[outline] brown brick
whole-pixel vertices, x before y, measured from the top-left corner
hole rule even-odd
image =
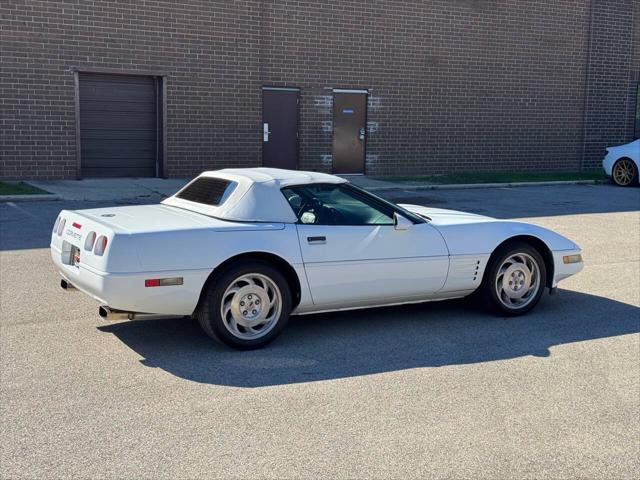
[[[331,87],[370,88],[367,172],[373,174],[421,174],[465,170],[501,170],[598,168],[604,146],[633,139],[636,89],[640,75],[640,3],[636,0],[440,0],[427,2],[331,0],[327,1],[187,0],[173,2],[4,0],[0,3],[1,109],[0,178],[74,178],[76,171],[75,107],[73,69],[157,72],[167,75],[167,156],[164,169],[170,177],[192,176],[205,169],[261,165],[261,85],[297,86],[301,88],[300,168],[331,171]]]

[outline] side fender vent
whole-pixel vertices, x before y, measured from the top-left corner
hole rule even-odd
[[[476,289],[481,281],[483,272],[490,255],[476,256],[478,255],[468,255],[463,256],[455,256],[451,257],[448,277],[444,288],[451,291]]]

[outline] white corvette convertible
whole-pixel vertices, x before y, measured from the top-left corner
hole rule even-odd
[[[257,168],[205,172],[160,204],[68,211],[63,209],[55,223],[51,239],[51,256],[61,275],[63,288],[81,290],[100,302],[99,315],[109,319],[133,319],[154,316],[195,316],[208,335],[238,349],[257,348],[274,339],[284,328],[290,315],[457,298],[475,294],[487,306],[502,315],[521,315],[534,307],[546,288],[554,289],[559,281],[583,269],[580,248],[570,240],[544,228],[520,222],[499,220],[479,215],[408,205],[395,205],[354,186],[341,177],[318,173]]]

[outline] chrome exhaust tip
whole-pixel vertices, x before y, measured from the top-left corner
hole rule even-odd
[[[131,320],[151,320],[173,318],[181,318],[181,316],[146,313],[132,312],[113,309],[105,305],[99,307],[98,313],[100,317],[108,321]]]
[[[129,320],[133,319],[134,315],[133,313],[129,312],[114,310],[107,306],[100,306],[98,312],[99,316],[104,319],[110,321],[125,320]]]
[[[61,288],[65,290],[70,291],[77,290],[77,288],[65,279],[61,279],[60,284]]]

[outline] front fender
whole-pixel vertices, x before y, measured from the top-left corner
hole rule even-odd
[[[571,240],[551,230],[535,225],[522,222],[506,220],[497,220],[493,221],[454,225],[446,225],[434,226],[442,233],[451,255],[491,254],[499,245],[508,239],[524,235],[535,237],[541,241],[552,251],[579,250],[578,246]]]

